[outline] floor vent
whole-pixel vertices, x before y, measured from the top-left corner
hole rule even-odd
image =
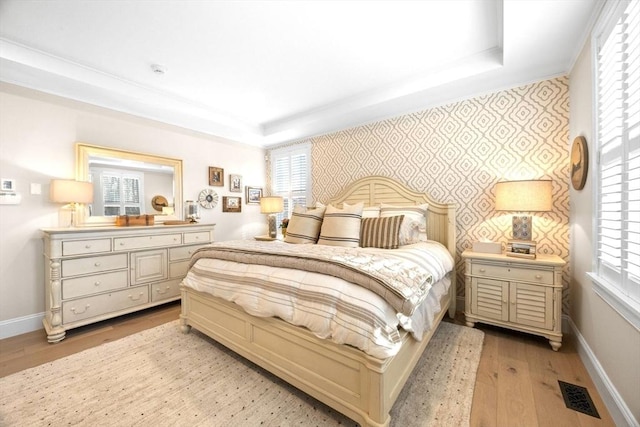
[[[566,407],[593,417],[600,418],[587,389],[584,387],[568,383],[562,381],[558,381],[565,403]]]

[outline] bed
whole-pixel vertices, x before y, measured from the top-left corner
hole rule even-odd
[[[192,327],[253,362],[362,425],[371,426],[387,426],[390,422],[389,412],[402,388],[440,322],[447,312],[452,319],[455,314],[456,288],[455,267],[446,275],[451,285],[441,296],[433,327],[418,342],[409,332],[399,329],[399,349],[390,357],[375,357],[350,345],[340,344],[318,337],[305,328],[290,324],[276,317],[254,317],[236,304],[181,284],[182,307],[180,316],[182,331],[187,334]],[[336,205],[364,202],[364,206],[378,206],[382,203],[397,206],[410,206],[428,203],[426,230],[429,240],[441,243],[455,261],[455,209],[453,204],[443,204],[431,199],[429,195],[416,192],[387,177],[371,176],[354,182],[326,204]]]

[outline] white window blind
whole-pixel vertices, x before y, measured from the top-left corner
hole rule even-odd
[[[272,180],[271,185],[273,195],[283,196],[284,202],[284,212],[277,215],[278,225],[283,217],[290,218],[294,206],[299,205],[306,206],[311,199],[311,181],[310,177],[311,159],[311,155],[310,144],[305,144],[271,150],[271,154]]]
[[[640,1],[619,1],[610,9],[604,11],[595,34],[596,60],[597,149],[596,198],[597,221],[596,226],[596,271],[593,277],[613,294],[619,295],[636,313],[640,304]]]
[[[129,215],[140,215],[142,211],[142,199],[143,175],[135,172],[123,173],[116,171],[99,171],[99,179],[101,183],[101,187],[98,191],[98,195],[101,195],[102,207],[102,215],[106,216]]]

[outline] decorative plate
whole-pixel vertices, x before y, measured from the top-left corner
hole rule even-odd
[[[169,205],[167,200],[164,196],[160,195],[155,195],[152,199],[151,203],[153,208],[157,211],[158,211],[162,212],[162,208],[164,207],[168,207]]]
[[[214,190],[210,189],[203,189],[199,194],[198,200],[200,204],[203,208],[210,209],[214,208],[218,202],[218,195]]]
[[[570,168],[572,185],[575,190],[582,190],[585,184],[587,176],[589,159],[588,158],[588,150],[586,141],[584,137],[579,136],[574,139],[571,150]]]

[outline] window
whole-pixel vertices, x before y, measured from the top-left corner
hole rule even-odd
[[[282,196],[284,200],[284,212],[277,215],[278,225],[283,217],[290,218],[294,206],[299,205],[306,206],[311,199],[311,180],[310,176],[311,160],[311,146],[309,143],[300,145],[271,150],[271,178],[272,194]]]
[[[595,272],[590,275],[594,281],[594,289],[623,315],[638,327],[640,323],[640,1],[620,1],[612,3],[603,11],[594,34],[596,81],[595,95],[596,113],[596,170],[594,175],[596,224]]]
[[[144,177],[143,173],[133,172],[125,172],[96,168],[92,170],[92,181],[96,181],[101,183],[100,188],[95,187],[97,194],[94,195],[94,210],[104,216],[133,215],[140,215],[142,211],[142,200],[144,200],[142,192],[144,181]]]

